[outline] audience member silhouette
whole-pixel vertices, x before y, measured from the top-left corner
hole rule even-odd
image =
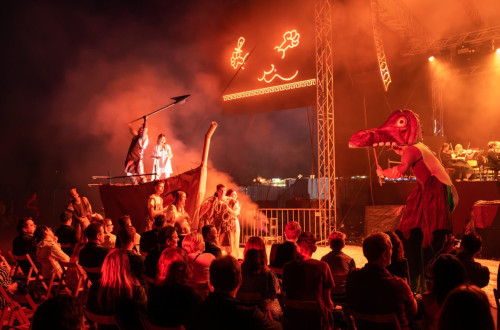
[[[209,279],[209,268],[211,263],[215,260],[215,256],[212,253],[204,252],[205,244],[202,235],[198,233],[189,233],[184,239],[182,243],[182,247],[188,254],[189,261],[192,268],[193,275],[189,281],[189,284],[204,298],[208,297],[209,289],[208,285]]]
[[[282,269],[285,263],[295,259],[298,255],[297,249],[296,242],[301,232],[301,228],[298,222],[292,221],[286,224],[284,232],[286,240],[284,243],[278,244],[274,244],[271,246],[270,259],[270,266],[273,267]]]
[[[297,239],[298,258],[286,263],[283,268],[283,294],[289,299],[307,301],[318,301],[322,312],[322,319],[316,319],[325,325],[331,322],[330,317],[330,312],[333,308],[333,303],[331,299],[331,291],[334,287],[334,283],[330,268],[326,262],[312,259],[312,255],[317,249],[315,235],[310,232],[302,232]],[[295,315],[290,310],[286,310],[284,316],[289,326],[294,325],[294,329],[304,327],[310,318],[307,316],[294,318]],[[310,325],[314,327],[317,325]]]
[[[62,251],[60,246],[57,241],[57,238],[52,231],[52,229],[44,225],[42,225],[35,230],[34,237],[37,248],[36,253],[37,259],[41,266],[41,272],[44,279],[49,279],[54,271],[61,272],[60,266],[54,262],[54,266],[50,259],[61,260],[59,261],[70,262],[70,257]]]
[[[480,236],[470,233],[463,236],[457,256],[457,257],[463,264],[466,270],[468,281],[472,284],[482,288],[487,286],[489,282],[490,277],[490,273],[488,267],[483,266],[479,263],[475,261],[475,257],[481,252],[482,248],[482,240]]]
[[[385,232],[390,238],[392,246],[391,264],[387,266],[387,270],[393,275],[397,276],[403,279],[408,283],[410,283],[410,279],[408,263],[407,259],[405,257],[403,244],[399,237],[392,231],[387,231],[389,232]]]
[[[235,299],[236,294],[241,284],[241,270],[240,265],[236,259],[229,255],[219,257],[210,264],[210,280],[213,290],[199,308],[195,314],[192,329],[217,329],[221,330],[230,329],[240,329],[244,330],[257,329],[281,329],[281,324],[277,322],[272,321],[255,306],[248,306]]]
[[[79,264],[86,268],[100,268],[102,265],[107,254],[108,254],[109,250],[101,246],[104,241],[104,227],[101,222],[95,221],[90,224],[84,231],[84,234],[87,239],[86,245],[80,250],[79,255]],[[100,272],[98,273],[87,273],[92,283],[95,283],[100,277]]]
[[[386,267],[391,263],[392,245],[389,236],[383,233],[377,233],[368,236],[363,241],[363,253],[368,262],[363,268],[354,270],[348,275],[346,285],[346,298],[348,307],[355,312],[366,314],[396,314],[401,327],[408,327],[410,317],[417,313],[417,303],[409,286],[404,280],[389,273]],[[366,324],[361,320],[356,320],[358,328],[367,328],[374,327],[374,324]],[[387,327],[387,325],[381,327]]]
[[[73,297],[68,295],[56,295],[58,296],[52,297],[41,304],[37,309],[33,317],[31,327],[32,330],[44,330],[48,329],[59,330],[85,330],[84,315],[80,301]]]
[[[158,245],[158,234],[159,230],[165,226],[166,220],[165,216],[161,214],[154,217],[153,228],[150,230],[145,232],[141,235],[140,242],[140,250],[141,254],[145,256],[153,249]]]
[[[159,230],[158,235],[158,245],[149,252],[146,257],[144,261],[145,269],[145,273],[149,280],[153,280],[156,278],[158,262],[162,253],[165,248],[172,248],[177,246],[178,240],[178,236],[176,231],[174,227],[167,225]]]
[[[136,252],[134,249],[135,243],[134,239],[135,237],[136,231],[135,227],[131,226],[126,226],[128,227],[121,228],[118,234],[121,242],[121,249],[126,252],[129,258],[130,266],[131,270],[134,274],[141,284],[145,284],[145,272],[144,257]]]
[[[59,237],[58,238],[58,242],[61,246],[61,248],[68,256],[72,255],[74,248],[78,240],[77,241],[76,231],[72,225],[73,218],[73,214],[67,211],[60,214],[60,220],[61,224],[59,228],[55,232],[55,236]]]
[[[448,293],[457,287],[465,283],[466,283],[466,274],[464,266],[461,263],[455,256],[448,254],[441,254],[435,258],[433,262],[430,265],[428,275],[429,281],[427,286],[430,290],[422,295],[423,319],[423,323],[426,328],[432,329],[436,329],[437,325],[437,319],[443,303]]]
[[[328,241],[331,251],[320,259],[328,264],[332,273],[335,285],[331,294],[333,302],[345,302],[345,286],[347,275],[356,267],[354,259],[342,252],[345,245],[346,234],[335,231],[330,234]]]
[[[139,312],[145,312],[147,300],[144,289],[140,284],[130,267],[129,257],[127,253],[121,249],[115,248],[108,253],[101,268],[101,277],[99,281],[91,286],[88,296],[87,305],[87,309],[94,314],[105,315],[114,315],[120,325],[129,328],[141,329],[142,327],[139,316]]]
[[[155,325],[167,327],[187,326],[192,319],[195,308],[200,304],[202,300],[201,296],[197,294],[193,288],[186,284],[192,274],[187,255],[185,251],[180,248],[166,248],[162,253],[159,261],[156,282],[148,289],[148,313],[149,321]]]
[[[27,254],[29,254],[32,260],[36,263],[36,245],[34,240],[33,235],[36,229],[36,226],[32,218],[28,217],[25,217],[20,219],[17,225],[18,236],[14,238],[12,252],[14,256],[24,256]],[[28,260],[18,260],[20,267],[25,275],[27,275],[31,266]]]
[[[218,235],[216,227],[213,225],[206,225],[202,227],[202,235],[205,242],[205,252],[213,254],[216,258],[222,255],[222,253],[221,249],[218,245]]]
[[[461,285],[449,293],[443,304],[441,312],[439,316],[438,330],[468,330],[473,329],[490,330],[494,330],[494,321],[492,316],[489,302],[485,293],[479,287],[472,285]]]
[[[248,293],[260,293],[262,296],[262,300],[259,307],[265,313],[270,312],[274,320],[280,319],[282,312],[277,299],[277,295],[281,292],[280,284],[276,275],[267,265],[267,261],[266,250],[250,248],[252,249],[245,249],[244,258],[243,262],[241,266],[242,272],[242,283],[239,289],[237,297],[245,301],[243,294]],[[261,237],[252,237],[258,239],[262,241]]]

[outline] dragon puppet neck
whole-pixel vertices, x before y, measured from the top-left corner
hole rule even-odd
[[[368,129],[359,131],[352,136],[349,141],[349,147],[352,148],[383,146],[404,146],[416,144],[422,140],[422,134],[419,116],[411,110],[406,109],[404,110],[397,110],[392,113],[383,125],[378,128],[372,129]]]

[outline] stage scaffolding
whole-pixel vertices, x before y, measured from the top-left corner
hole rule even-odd
[[[334,113],[333,70],[332,31],[332,4],[331,0],[316,0],[315,5],[315,24],[316,58],[317,103],[318,165],[318,174],[319,202],[320,218],[319,216],[320,227],[317,233],[317,237],[319,241],[326,241],[330,231],[336,229],[336,221],[337,217],[336,204],[336,191],[335,148]]]

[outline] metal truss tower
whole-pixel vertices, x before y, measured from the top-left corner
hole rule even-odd
[[[333,75],[332,25],[332,5],[331,0],[316,0],[315,5],[315,27],[316,51],[317,106],[318,157],[318,184],[319,206],[321,211],[319,237],[319,241],[326,241],[331,230],[336,228],[336,186],[335,153],[334,110]]]

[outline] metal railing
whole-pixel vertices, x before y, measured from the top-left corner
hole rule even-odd
[[[309,231],[313,233],[319,241],[324,241],[329,235],[321,225],[321,209],[308,209],[296,208],[294,209],[259,209],[242,214],[240,220],[241,231],[240,240],[240,244],[245,244],[249,237],[254,236],[258,236],[262,238],[266,244],[275,243],[284,241],[284,229],[287,223],[294,220],[300,224],[302,231]]]

